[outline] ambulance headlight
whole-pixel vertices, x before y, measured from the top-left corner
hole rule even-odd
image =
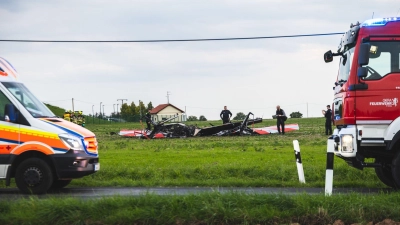
[[[59,136],[60,138],[66,146],[73,150],[78,150],[83,151],[84,149],[83,145],[82,144],[82,140],[80,138],[73,135],[67,134],[60,134]]]
[[[346,152],[350,153],[354,151],[353,144],[353,136],[349,134],[345,134],[347,135],[342,135],[341,138],[341,150],[342,152]]]

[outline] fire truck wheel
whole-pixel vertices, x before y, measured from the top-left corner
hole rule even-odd
[[[42,194],[46,193],[49,189],[53,182],[53,176],[52,171],[48,164],[43,160],[39,158],[29,158],[19,164],[16,170],[15,178],[16,184],[20,191],[26,194]]]
[[[375,159],[375,163],[383,164],[382,165],[382,167],[375,167],[375,172],[380,181],[384,183],[386,185],[393,188],[395,187],[394,180],[392,173],[391,167],[386,164],[387,163],[382,163],[381,160],[377,159]]]
[[[56,190],[61,189],[67,186],[68,185],[69,185],[72,180],[54,180],[52,185],[51,188],[51,189]]]
[[[400,152],[398,152],[394,158],[392,162],[392,174],[395,186],[398,188],[400,187]]]

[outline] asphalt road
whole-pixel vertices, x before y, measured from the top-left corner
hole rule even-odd
[[[234,192],[253,194],[285,194],[289,195],[300,194],[319,194],[324,193],[324,188],[249,188],[205,187],[153,187],[155,188],[137,187],[111,188],[107,187],[101,188],[96,187],[90,188],[91,187],[79,188],[68,188],[68,187],[56,192],[51,192],[47,194],[38,196],[39,198],[60,197],[94,198],[98,198],[110,196],[138,196],[147,194],[166,195],[183,195],[213,192],[227,193]],[[359,193],[370,194],[382,192],[391,192],[394,190],[390,188],[333,188],[333,194]],[[0,199],[11,199],[26,198],[31,195],[27,195],[21,194],[17,188],[0,188]]]

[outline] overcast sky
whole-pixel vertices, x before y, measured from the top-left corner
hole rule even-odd
[[[85,114],[99,112],[101,101],[106,114],[110,114],[120,102],[116,99],[127,99],[137,105],[140,99],[146,104],[151,100],[154,106],[167,103],[167,91],[171,93],[169,102],[186,111],[188,115],[204,116],[208,119],[216,119],[225,104],[234,115],[238,112],[252,112],[258,117],[271,118],[278,103],[288,114],[298,110],[306,117],[320,117],[322,109],[333,100],[332,88],[337,74],[338,60],[326,65],[323,60],[323,54],[328,50],[336,51],[342,35],[328,36],[234,41],[161,43],[26,43],[0,42],[0,56],[8,60],[17,70],[26,86],[42,101],[71,110],[73,97],[75,101],[75,110],[83,110]],[[349,29],[350,23],[361,22],[367,19],[399,15],[400,4],[399,0],[328,1],[300,0],[222,0],[218,1],[176,0],[102,0],[34,1],[0,0],[0,39],[67,40],[138,40],[243,37],[344,32]]]

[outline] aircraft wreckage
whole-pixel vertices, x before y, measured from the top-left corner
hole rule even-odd
[[[233,122],[215,126],[211,124],[211,127],[199,128],[194,125],[186,125],[182,123],[166,123],[168,122],[178,117],[178,116],[157,123],[151,120],[149,115],[144,117],[149,129],[151,124],[154,129],[132,130],[121,130],[118,135],[125,137],[134,137],[150,139],[157,138],[183,138],[188,137],[211,136],[229,136],[252,135],[262,135],[274,133],[277,133],[276,126],[257,128],[251,128],[247,126],[262,122],[262,118],[249,119],[250,115],[253,115],[250,111],[243,121]],[[299,129],[298,124],[289,124],[284,126],[286,132]]]

